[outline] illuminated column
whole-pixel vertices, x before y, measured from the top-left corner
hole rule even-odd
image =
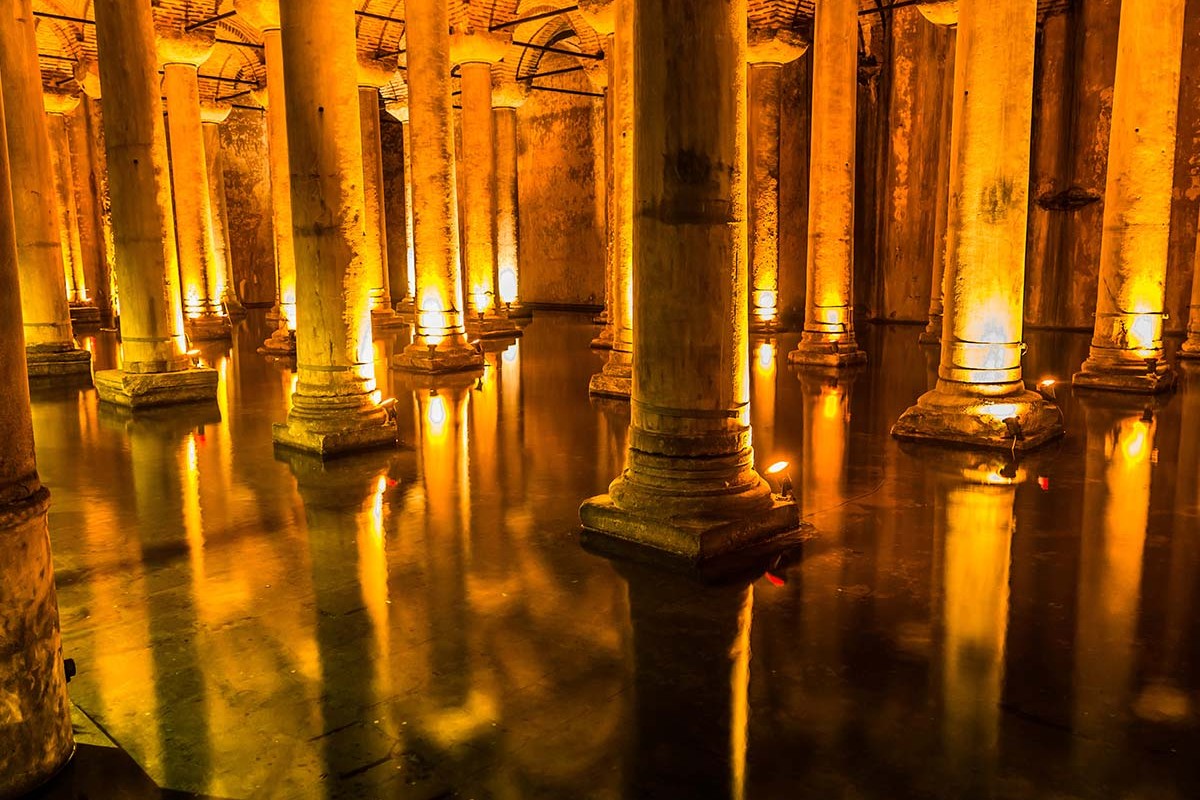
[[[1021,449],[1032,448],[1063,433],[1062,417],[1057,407],[1025,388],[1021,369],[1024,277],[1032,116],[1032,101],[1037,2],[1028,0],[997,4],[982,0],[960,0],[955,82],[956,105],[954,115],[946,270],[945,311],[938,384],[900,417],[892,432],[897,437]]]
[[[220,126],[228,117],[233,107],[229,105],[204,104],[201,109],[201,117],[203,125],[203,143],[207,166],[215,249],[214,271],[208,275],[210,297],[219,297],[228,315],[244,315],[245,311],[230,278],[229,233],[223,154],[220,136]]]
[[[492,110],[493,92],[493,65],[503,58],[506,42],[500,37],[478,33],[454,35],[451,43],[452,61],[459,66],[462,114],[461,168],[464,254],[466,279],[465,296],[468,304],[467,329],[471,335],[511,337],[516,330],[499,302],[497,282],[498,250],[496,125]]]
[[[604,115],[604,126],[603,169],[596,172],[604,177],[605,211],[605,245],[604,308],[592,321],[603,326],[590,345],[593,349],[611,349],[613,340],[614,318],[612,308],[616,265],[616,201],[614,159],[615,95],[613,67],[614,63],[615,42],[611,24],[613,15],[611,11],[606,18],[609,23],[604,44],[605,60],[586,71],[594,89],[603,93]],[[596,28],[597,20],[589,17],[589,22]]]
[[[412,148],[409,163],[412,168],[414,238],[417,305],[417,327],[415,341],[393,360],[396,367],[425,373],[482,369],[483,357],[465,342],[463,322],[463,289],[459,261],[458,221],[456,203],[453,120],[450,95],[449,22],[447,4],[441,0],[411,0],[406,5],[407,35],[411,43],[407,55]]]
[[[814,21],[812,108],[812,136],[810,170],[806,308],[803,334],[797,348],[788,355],[790,363],[839,367],[864,361],[867,357],[857,346],[853,322],[854,212],[859,36],[858,7],[855,3],[818,1]]]
[[[936,182],[934,249],[929,312],[929,322],[918,338],[921,344],[940,344],[944,320],[944,283],[947,246],[951,146],[955,97],[953,84],[955,71],[956,29],[957,17],[955,14],[948,24],[948,48],[943,76],[941,112],[939,126],[938,164]],[[927,11],[924,6],[920,7],[931,21],[938,22],[937,11]]]
[[[780,195],[780,147],[781,87],[783,66],[801,57],[808,47],[798,36],[778,31],[759,31],[751,29],[750,34],[748,78],[749,90],[748,125],[749,129],[748,212],[750,275],[750,323],[753,331],[772,331],[778,324]]]
[[[1198,238],[1197,243],[1187,332],[1187,338],[1179,350],[1178,355],[1180,359],[1200,359],[1200,238]]]
[[[492,100],[496,139],[497,292],[502,308],[510,317],[530,317],[532,312],[520,302],[519,289],[520,265],[518,151],[517,109],[525,102],[528,90],[522,82],[506,81],[494,88]]]
[[[283,0],[280,5],[282,47],[288,92],[285,97],[292,196],[292,216],[297,274],[296,333],[298,377],[287,422],[274,425],[273,437],[276,444],[324,456],[395,444],[397,426],[379,402],[374,371],[368,277],[363,269],[365,254],[361,135],[358,95],[355,85],[345,79],[357,69],[354,0],[312,3],[308,0]]]
[[[179,275],[165,127],[161,108],[153,16],[149,0],[97,0],[94,5],[101,80],[104,86],[105,139],[115,254],[116,282],[120,289],[122,355],[121,369],[95,372],[95,381],[101,401],[132,407],[216,400],[218,377],[216,370],[193,367],[187,352],[178,284]]]
[[[48,131],[52,151],[61,248],[71,321],[75,324],[99,324],[99,310],[91,299],[84,271],[79,209],[76,202],[75,171],[71,150],[71,123],[69,116],[80,104],[80,96],[55,92],[45,92],[44,97]]]
[[[608,82],[612,173],[612,216],[610,220],[613,264],[609,296],[608,324],[612,329],[610,356],[602,370],[591,378],[589,390],[592,395],[626,398],[631,395],[634,345],[633,281],[634,277],[634,171],[635,143],[634,126],[635,102],[633,0],[614,0],[609,4],[593,2],[580,4],[600,33],[610,33],[611,46],[605,52],[610,71]]]
[[[11,166],[11,190],[20,260],[21,301],[27,364],[30,376],[84,375],[90,371],[90,353],[76,347],[72,332],[60,235],[50,140],[48,133],[31,0],[12,0],[0,14],[0,84],[8,117],[7,148]]]
[[[380,327],[397,323],[391,302],[388,275],[386,220],[384,206],[383,173],[379,89],[390,81],[395,74],[395,66],[376,61],[372,62],[360,58],[358,70],[358,91],[363,160],[363,189],[365,204],[364,226],[366,235],[366,244],[363,252],[366,261],[373,326]]]
[[[402,125],[402,147],[405,223],[405,255],[403,267],[406,271],[406,280],[405,284],[407,295],[398,301],[397,311],[406,314],[412,314],[415,308],[415,296],[416,284],[412,189],[411,138],[408,107],[397,102],[391,102],[386,105],[387,112]],[[395,297],[396,284],[392,283],[392,290]],[[389,263],[390,268],[394,269],[398,265]]]
[[[694,562],[797,530],[800,521],[795,503],[775,497],[755,469],[750,429],[745,203],[746,1],[695,4],[672,0],[634,5],[638,19],[618,18],[618,39],[632,25],[638,59],[636,121],[636,206],[655,211],[637,215],[635,236],[638,262],[656,267],[634,272],[634,346],[638,356],[634,369],[628,468],[605,495],[585,501],[580,514],[590,539],[633,542]]]
[[[0,459],[0,647],[6,655],[0,661],[0,694],[4,699],[4,720],[0,727],[0,795],[22,796],[55,775],[75,752],[59,628],[47,516],[50,495],[37,476],[24,345],[18,267],[19,254],[10,184],[9,161],[6,148],[0,146],[0,442],[4,443],[4,457]],[[0,99],[0,143],[4,138],[4,92]],[[12,11],[4,10],[2,28],[12,24]],[[32,32],[32,18],[25,2],[26,19]],[[7,32],[0,47],[8,46]]]
[[[292,214],[284,59],[281,38],[278,0],[235,0],[234,5],[240,19],[262,32],[266,73],[266,92],[256,92],[256,99],[264,106],[266,114],[272,215],[275,248],[277,296],[275,305],[267,319],[278,322],[278,327],[260,348],[261,353],[287,357],[295,354],[296,302],[296,260]]]
[[[230,337],[230,323],[222,307],[223,286],[219,286],[221,271],[218,261],[199,93],[198,69],[212,54],[212,40],[160,38],[159,47],[163,68],[163,90],[166,100],[171,169],[185,329],[192,340],[224,339]]]
[[[1107,390],[1152,393],[1166,390],[1174,383],[1174,375],[1164,357],[1162,336],[1169,241],[1178,100],[1181,75],[1185,0],[1164,0],[1158,3],[1122,3],[1113,102],[1095,327],[1089,356],[1073,379],[1075,386]]]

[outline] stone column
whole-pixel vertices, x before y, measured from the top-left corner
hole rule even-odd
[[[1115,78],[1095,327],[1089,356],[1073,379],[1075,387],[1156,394],[1174,384],[1174,374],[1165,360],[1162,341],[1179,90],[1181,77],[1185,0],[1163,0],[1157,3],[1122,2]]]
[[[6,797],[22,796],[54,776],[70,759],[74,746],[59,627],[47,517],[49,493],[37,476],[23,333],[19,257],[7,149],[0,146],[0,439],[5,449],[0,461],[0,647],[6,655],[0,662],[0,694],[4,699],[4,722],[0,727],[0,794]],[[4,103],[7,90],[0,97],[0,142],[4,142]],[[0,29],[13,25],[12,11],[5,9]],[[32,32],[32,16],[24,16]],[[7,32],[0,46],[8,47]]]
[[[456,34],[451,41],[452,61],[459,66],[462,111],[461,176],[463,220],[464,262],[466,276],[465,297],[468,309],[466,320],[468,335],[486,337],[510,337],[518,333],[499,302],[497,282],[497,208],[496,131],[492,109],[493,93],[493,64],[503,59],[506,43],[504,39],[494,35],[476,32]]]
[[[398,324],[391,302],[388,275],[388,262],[380,118],[381,110],[379,89],[394,77],[396,70],[394,65],[360,59],[358,73],[358,90],[363,159],[363,186],[365,205],[365,221],[366,245],[364,249],[373,325],[378,328]]]
[[[634,347],[633,278],[635,255],[633,248],[634,226],[633,181],[635,145],[634,123],[635,103],[633,0],[614,0],[610,3],[590,0],[580,6],[599,33],[608,35],[609,46],[605,53],[609,69],[608,87],[610,107],[609,124],[611,133],[612,205],[611,230],[613,267],[609,292],[608,324],[612,330],[610,356],[602,370],[591,378],[589,388],[590,394],[627,399],[631,393]]]
[[[528,91],[524,84],[516,81],[506,81],[493,88],[492,103],[496,137],[495,159],[496,163],[497,285],[498,300],[505,313],[510,317],[529,318],[532,312],[520,302],[519,284],[521,269],[519,225],[518,135],[517,110],[525,101]]]
[[[945,312],[937,386],[903,414],[892,430],[899,438],[936,440],[973,445],[1021,449],[1034,447],[1064,432],[1061,412],[1037,393],[1026,391],[1022,376],[1023,304],[1037,2],[1025,0],[997,4],[984,0],[959,0],[950,196],[945,286]]]
[[[285,105],[286,85],[281,37],[278,0],[235,0],[234,5],[240,19],[262,32],[266,70],[266,92],[256,92],[256,99],[264,106],[266,113],[273,228],[275,243],[277,294],[276,306],[268,313],[268,319],[278,323],[278,327],[260,348],[260,353],[285,357],[295,355],[296,277],[296,261],[292,217],[292,203],[288,143],[287,114]]]
[[[784,65],[797,59],[807,51],[807,45],[799,37],[788,32],[750,30],[748,80],[749,101],[748,118],[749,135],[748,210],[750,274],[750,317],[752,331],[763,332],[773,331],[778,323],[780,192],[780,144],[781,84]]]
[[[178,281],[179,276],[165,128],[160,100],[153,14],[149,0],[97,0],[94,5],[101,80],[104,86],[105,137],[115,252],[116,280],[120,290],[122,358],[121,369],[96,372],[95,381],[101,401],[132,407],[216,400],[218,373],[213,369],[193,367],[185,339]]]
[[[1193,279],[1186,339],[1178,352],[1178,357],[1182,359],[1200,359],[1200,238],[1197,242]]]
[[[224,339],[230,337],[230,322],[221,304],[225,286],[220,286],[221,270],[217,258],[217,248],[204,142],[198,79],[198,67],[207,61],[212,51],[211,40],[191,38],[159,38],[159,50],[163,68],[163,90],[166,100],[167,119],[181,287],[185,329],[192,340]]]
[[[866,356],[857,346],[853,321],[854,215],[859,29],[857,4],[843,2],[817,2],[814,21],[812,109],[813,124],[810,169],[806,307],[804,329],[798,348],[789,354],[789,363],[838,367],[865,361]]]
[[[415,341],[393,359],[395,367],[424,372],[445,372],[481,369],[483,356],[466,343],[463,319],[463,288],[459,262],[459,248],[455,182],[454,133],[450,91],[449,21],[447,4],[441,0],[411,0],[406,6],[407,34],[411,42],[407,55],[412,148],[409,163],[412,168],[414,241],[417,307],[417,327]]]
[[[612,307],[616,257],[615,237],[616,229],[616,205],[614,159],[615,92],[612,82],[613,56],[615,49],[613,32],[609,32],[605,37],[604,51],[606,59],[586,71],[593,88],[603,94],[604,131],[605,137],[603,148],[603,167],[596,172],[603,175],[603,188],[605,199],[605,248],[604,309],[592,321],[603,326],[590,345],[594,349],[611,349],[614,329]]]
[[[404,263],[400,265],[389,262],[389,268],[394,276],[397,268],[405,270],[406,279],[403,283],[406,294],[398,299],[396,306],[397,312],[405,315],[412,314],[415,308],[415,293],[416,285],[412,193],[411,139],[408,107],[398,102],[389,102],[386,107],[387,112],[401,124],[403,179],[403,198],[405,241],[404,248]],[[394,299],[396,296],[398,283],[393,280],[390,284]],[[389,246],[394,244],[389,237]]]
[[[203,125],[203,142],[207,165],[207,171],[212,213],[212,226],[214,233],[216,271],[208,277],[210,296],[219,296],[228,315],[242,315],[246,313],[231,279],[229,233],[223,154],[220,135],[220,125],[226,121],[233,108],[227,104],[204,104],[201,109],[201,117]]]
[[[774,495],[755,469],[749,419],[748,315],[745,208],[746,0],[697,4],[687,0],[662,0],[621,6],[637,15],[617,15],[617,39],[632,32],[637,63],[635,125],[637,179],[634,184],[636,260],[650,268],[634,271],[633,336],[637,360],[634,368],[628,467],[604,495],[584,502],[580,515],[592,541],[646,546],[693,563],[799,529],[796,504]]]
[[[90,353],[74,345],[65,278],[50,141],[47,125],[31,0],[11,0],[0,14],[0,83],[8,116],[7,147],[11,165],[11,191],[14,208],[20,266],[21,295],[27,362],[30,377],[80,375],[90,372]]]
[[[53,160],[60,238],[70,315],[73,325],[97,325],[100,320],[99,310],[92,299],[84,270],[84,260],[80,226],[80,213],[76,200],[75,169],[71,146],[71,115],[80,105],[80,96],[59,92],[46,92],[43,96]]]
[[[936,182],[934,245],[929,313],[929,320],[926,327],[919,336],[920,344],[940,345],[944,313],[944,283],[947,248],[951,145],[955,99],[954,85],[956,41],[956,19],[949,27],[948,46],[943,75],[941,113],[939,120],[938,164]]]
[[[375,379],[368,277],[366,270],[361,135],[358,94],[354,83],[345,79],[357,69],[355,1],[341,0],[313,3],[308,0],[282,0],[280,4],[282,50],[288,93],[282,98],[286,104],[293,232],[297,274],[296,331],[298,377],[287,422],[274,425],[273,438],[277,444],[327,457],[350,451],[393,445],[398,437],[395,423],[379,402]]]

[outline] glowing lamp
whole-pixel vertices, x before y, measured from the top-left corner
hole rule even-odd
[[[498,280],[498,290],[502,302],[506,304],[511,304],[517,301],[518,293],[517,273],[510,267],[505,267],[499,271]]]
[[[769,475],[774,475],[784,471],[791,465],[786,461],[778,461],[768,466],[765,472]]]

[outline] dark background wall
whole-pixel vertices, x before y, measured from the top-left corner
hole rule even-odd
[[[275,262],[265,116],[261,111],[235,108],[221,128],[221,140],[224,158],[227,202],[230,225],[230,261],[231,279],[243,302],[249,305],[271,305],[275,298]]]

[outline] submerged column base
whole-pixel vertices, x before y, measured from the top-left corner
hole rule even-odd
[[[525,320],[532,319],[534,315],[532,307],[518,301],[507,304],[505,311],[508,317],[512,318]]]
[[[466,335],[470,338],[511,338],[523,335],[521,330],[516,326],[507,314],[500,313],[496,314],[488,314],[481,317],[477,315],[465,320]]]
[[[177,404],[217,402],[218,374],[216,370],[208,367],[193,367],[179,371],[151,373],[134,373],[121,370],[104,370],[95,373],[94,382],[101,401],[133,409]]]
[[[76,347],[70,342],[63,343],[27,345],[26,352],[28,375],[32,378],[71,376],[91,373],[91,352]]]
[[[930,315],[928,324],[918,337],[919,344],[924,345],[940,345],[943,326],[943,317],[939,315]]]
[[[993,397],[945,389],[940,387],[921,395],[916,405],[904,412],[892,428],[892,435],[900,440],[931,441],[966,446],[1011,449],[1022,451],[1033,449],[1064,434],[1065,428],[1061,409],[1035,392],[1022,390],[1015,393]]]
[[[77,327],[82,326],[99,326],[101,322],[101,316],[99,308],[95,305],[89,302],[71,302],[69,305],[69,313],[72,324]]]
[[[592,376],[589,383],[589,394],[595,396],[630,399],[632,391],[632,359],[630,354],[624,351],[612,350],[609,358],[600,372]]]
[[[1182,344],[1177,354],[1179,359],[1192,360],[1200,360],[1200,333],[1189,335],[1188,339]]]
[[[806,332],[796,348],[788,354],[788,363],[796,365],[811,365],[836,368],[865,363],[867,359],[866,353],[859,348],[853,335],[841,333],[834,335]]]
[[[366,395],[314,396],[294,395],[292,409],[285,423],[277,423],[273,426],[272,437],[276,445],[326,458],[348,453],[395,446],[399,436],[396,423],[385,409],[375,404]]]
[[[436,345],[430,345],[419,341],[411,344],[402,352],[393,357],[392,366],[397,369],[414,372],[433,373],[447,373],[480,370],[484,367],[484,356],[474,348],[464,343],[443,343]]]
[[[396,311],[387,305],[378,306],[372,307],[371,312],[372,327],[377,330],[382,329],[400,327],[407,323],[396,313]]]
[[[296,354],[296,343],[295,332],[284,327],[279,327],[257,349],[258,354],[272,356],[280,358],[294,358]]]
[[[590,348],[598,350],[611,350],[613,346],[613,333],[612,326],[601,322],[604,326],[590,344]]]
[[[223,340],[231,338],[231,323],[229,317],[216,314],[207,314],[185,319],[185,331],[189,339],[195,341],[208,341]]]
[[[0,660],[0,697],[4,697],[4,722],[0,727],[0,797],[20,797],[51,779],[72,758],[74,747],[60,633],[47,520],[50,493],[42,487],[30,497],[17,503],[0,507],[0,534],[4,555],[0,560],[0,606],[3,610],[5,659]]]
[[[1167,391],[1173,387],[1175,382],[1175,373],[1163,358],[1148,358],[1144,360],[1128,359],[1110,356],[1104,353],[1098,355],[1093,348],[1093,353],[1083,364],[1080,371],[1073,376],[1072,385],[1077,388],[1143,394],[1155,394]]]

